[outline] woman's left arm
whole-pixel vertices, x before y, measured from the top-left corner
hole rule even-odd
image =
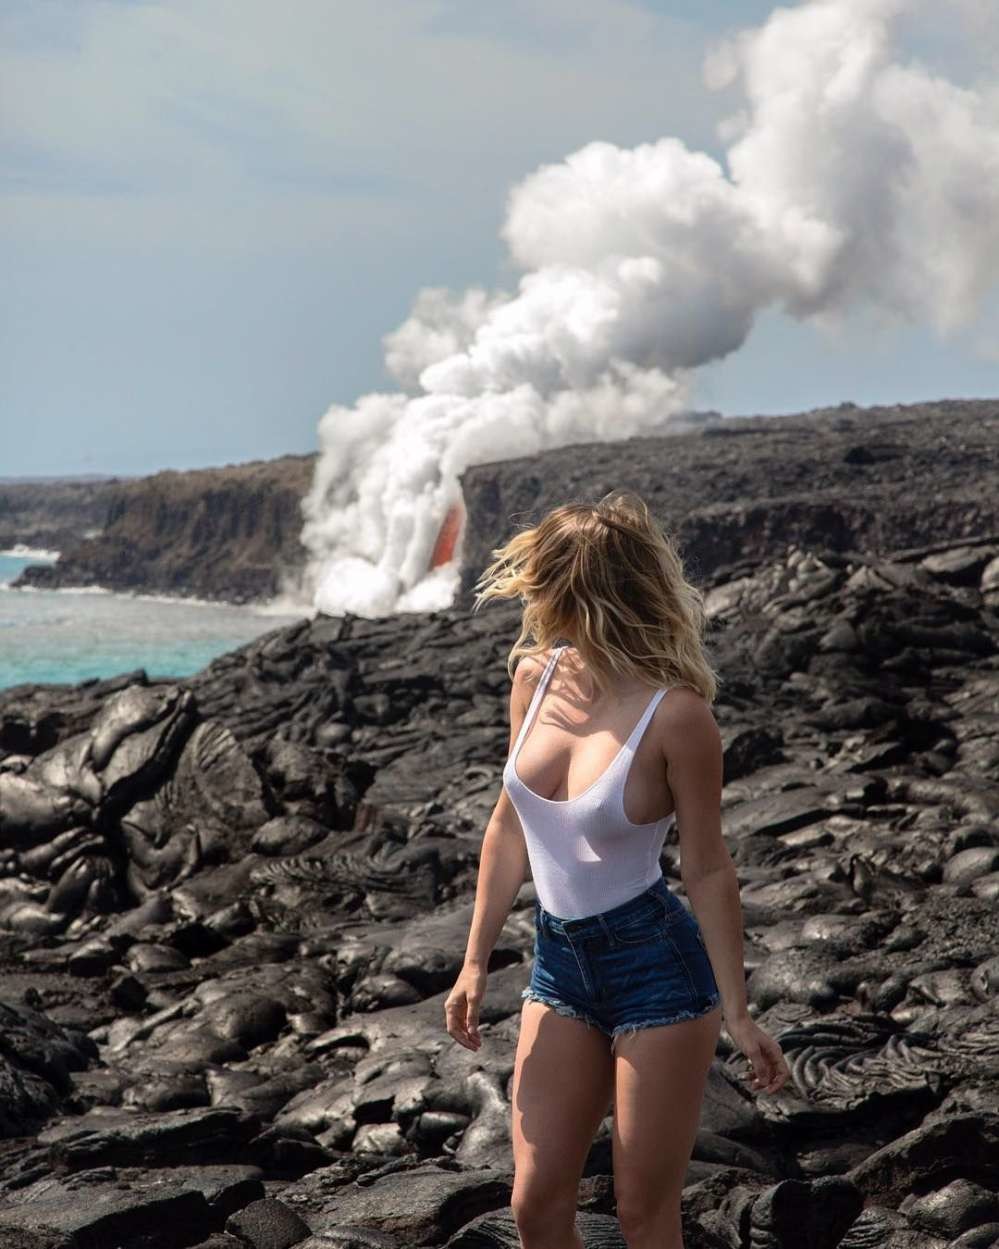
[[[670,693],[671,706],[663,724],[663,747],[667,768],[667,780],[674,799],[680,847],[681,879],[702,932],[721,997],[724,1020],[729,1035],[748,1060],[752,1069],[751,1086],[761,1092],[776,1092],[790,1075],[779,1044],[754,1022],[748,1011],[745,978],[743,924],[738,877],[721,830],[722,746],[719,730],[708,703],[693,690],[679,686]]]
[[[681,879],[703,934],[721,996],[726,1023],[748,1014],[745,984],[743,927],[737,874],[721,830],[722,748],[719,730],[708,703],[697,693],[683,686],[671,690],[669,714],[664,720],[663,744],[667,770],[667,779],[674,801],[680,848]]]

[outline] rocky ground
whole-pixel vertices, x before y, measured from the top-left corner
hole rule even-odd
[[[513,608],[447,611],[379,620],[321,617],[270,633],[183,681],[149,681],[143,671],[72,687],[25,686],[0,694],[0,975],[0,1247],[60,1249],[70,1246],[393,1249],[397,1246],[517,1246],[510,1215],[509,1097],[522,988],[530,975],[534,893],[526,881],[492,955],[479,1052],[464,1050],[443,1031],[443,1003],[464,955],[482,828],[496,798],[508,739],[506,654],[517,630]],[[712,651],[723,680],[716,711],[725,741],[724,829],[741,881],[751,1008],[788,1054],[793,1080],[773,1097],[746,1092],[745,1063],[722,1032],[683,1197],[687,1249],[983,1249],[999,1240],[999,540],[984,535],[878,555],[812,543],[708,577]],[[587,1245],[618,1245],[607,1119],[592,1144],[579,1194],[579,1226]],[[676,844],[667,842],[661,864],[682,896]]]

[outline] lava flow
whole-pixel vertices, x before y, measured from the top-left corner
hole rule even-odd
[[[450,507],[442,523],[436,539],[430,559],[428,570],[432,570],[451,561],[461,532],[464,520],[464,508],[460,502]]]

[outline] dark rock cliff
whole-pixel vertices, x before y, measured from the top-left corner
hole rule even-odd
[[[679,538],[692,574],[707,575],[783,553],[791,544],[820,546],[837,551],[884,552],[999,534],[999,399],[942,401],[861,409],[851,404],[784,417],[743,417],[673,437],[640,438],[568,447],[539,456],[469,467],[461,479],[468,518],[463,549],[462,601],[469,604],[471,586],[490,560],[490,552],[517,528],[533,523],[551,507],[573,500],[591,501],[615,487],[634,488]]]
[[[470,604],[470,589],[498,543],[550,507],[570,499],[593,499],[619,485],[636,489],[679,537],[692,574],[705,576],[780,554],[793,544],[818,544],[833,550],[895,551],[999,533],[999,477],[994,446],[999,435],[999,400],[950,400],[864,409],[851,404],[788,416],[731,418],[673,435],[566,447],[535,457],[469,467],[461,479],[468,519],[463,545],[461,604]],[[300,502],[311,483],[314,454],[187,472],[168,471],[107,486],[101,535],[66,545],[58,564],[27,568],[17,584],[44,587],[97,584],[113,589],[170,593],[239,602],[270,597],[281,590],[282,571],[293,575],[303,564]]]
[[[100,529],[105,521],[109,498],[122,479],[113,477],[105,479],[28,478],[0,480],[0,549],[8,549],[17,545],[60,551],[79,542],[82,535]]]
[[[148,591],[240,602],[268,598],[280,591],[282,573],[300,567],[306,555],[298,540],[302,524],[300,503],[310,484],[315,455],[310,454],[186,472],[170,470],[121,483],[110,493],[102,533],[67,546],[56,565],[27,567],[15,584],[49,588],[96,583],[115,590]]]

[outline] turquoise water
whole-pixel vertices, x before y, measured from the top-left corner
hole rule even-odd
[[[8,585],[26,564],[43,562],[36,556],[0,554],[0,689],[25,682],[74,682],[144,668],[150,677],[192,675],[219,655],[305,615],[306,611],[289,611],[287,605],[234,606],[152,596],[124,595],[96,589],[12,591]]]

